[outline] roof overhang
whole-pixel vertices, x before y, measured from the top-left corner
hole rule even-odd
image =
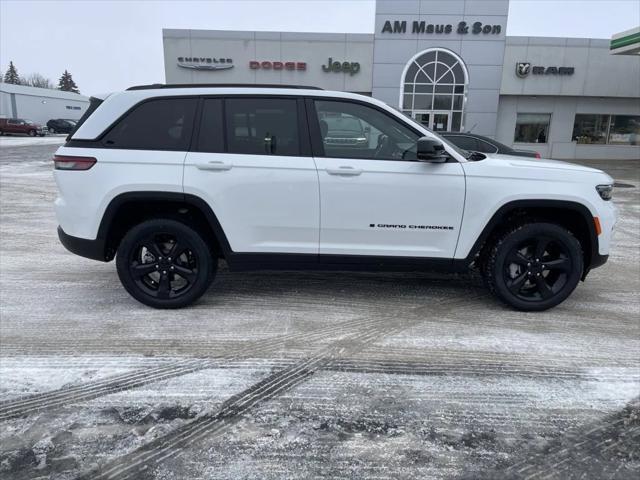
[[[635,28],[613,35],[610,44],[610,53],[616,55],[640,55],[640,27]]]

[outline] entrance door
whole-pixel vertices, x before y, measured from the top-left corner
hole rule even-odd
[[[420,123],[431,130],[436,132],[443,131],[451,131],[451,112],[445,111],[414,111],[413,117]]]

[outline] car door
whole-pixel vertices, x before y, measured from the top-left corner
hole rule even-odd
[[[184,170],[184,192],[204,198],[212,209],[222,227],[233,252],[256,253],[285,253],[312,254],[317,258],[319,243],[319,189],[316,167],[311,154],[303,100],[290,97],[239,96],[224,98],[204,98],[202,105],[202,112],[197,143],[187,155]]]
[[[320,245],[321,261],[334,261],[333,256],[363,256],[453,258],[456,246],[464,206],[465,182],[463,169],[457,161],[442,163],[427,163],[416,159],[416,141],[424,134],[391,113],[379,107],[362,102],[338,99],[311,99],[307,102],[314,154],[320,183]],[[350,139],[342,143],[334,141],[338,134],[333,132],[333,126],[357,120],[364,126],[365,138]]]

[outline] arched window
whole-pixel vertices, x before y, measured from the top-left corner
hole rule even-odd
[[[406,66],[402,78],[402,91],[400,101],[402,111],[411,116],[429,128],[436,131],[460,131],[463,127],[463,116],[468,80],[467,70],[461,58],[451,51],[440,48],[434,48],[422,52],[413,57]]]

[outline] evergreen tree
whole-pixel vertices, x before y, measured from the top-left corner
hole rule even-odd
[[[76,84],[72,78],[72,76],[66,69],[61,77],[60,76],[58,87],[59,90],[71,92],[76,93],[80,93],[78,88]]]
[[[8,68],[4,76],[4,81],[5,83],[14,84],[20,84],[22,83],[17,71],[17,70],[12,61],[11,60]]]

